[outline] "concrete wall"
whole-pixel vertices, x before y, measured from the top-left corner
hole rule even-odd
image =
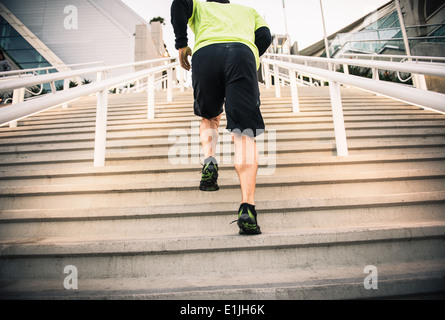
[[[445,43],[420,43],[411,50],[414,56],[426,56],[441,57],[445,57]],[[437,92],[445,93],[445,78],[429,76],[425,76],[426,83],[429,90]]]
[[[136,26],[135,41],[135,56],[134,58],[135,62],[161,58],[162,57],[158,49],[158,47],[155,43],[151,33],[147,25],[144,24]],[[140,70],[144,69],[143,65],[142,67],[137,67],[136,70]]]

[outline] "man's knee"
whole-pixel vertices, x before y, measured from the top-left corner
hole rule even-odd
[[[213,127],[219,125],[220,120],[222,115],[219,115],[219,116],[212,118],[208,119],[206,118],[202,118],[202,123],[206,123],[211,125]]]

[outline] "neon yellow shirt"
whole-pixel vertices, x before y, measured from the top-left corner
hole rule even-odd
[[[195,43],[194,52],[198,51],[199,49],[209,45],[218,43],[237,42],[245,44],[252,50],[256,59],[257,67],[259,69],[260,62],[258,49],[255,44],[255,31],[262,27],[267,27],[267,24],[261,16],[253,9],[242,5],[234,4],[223,4],[215,2],[202,2],[199,0],[193,0],[193,13],[189,20],[189,25],[195,36]]]

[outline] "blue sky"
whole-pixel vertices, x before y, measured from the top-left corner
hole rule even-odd
[[[292,42],[297,41],[300,50],[322,39],[323,37],[323,30],[321,22],[320,0],[285,0],[288,30],[291,37]],[[330,34],[337,31],[388,2],[390,0],[322,0],[326,24],[327,33]],[[174,47],[174,37],[173,30],[170,23],[170,10],[171,0],[121,0],[148,21],[155,17],[160,16],[166,19],[164,29],[164,39],[171,56],[175,56],[177,52]],[[272,33],[279,34],[285,34],[285,29],[284,16],[282,4],[282,0],[231,0],[232,3],[236,3],[248,6],[254,8],[265,18],[271,29]],[[194,38],[190,31],[189,39]]]

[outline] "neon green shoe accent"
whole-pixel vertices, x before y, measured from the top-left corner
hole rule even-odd
[[[247,211],[250,218],[255,221],[256,220],[253,214],[249,208],[248,207]],[[243,212],[242,208],[239,212],[239,213],[238,217],[240,218]]]
[[[245,229],[250,230],[255,230],[257,229],[257,225],[256,223],[242,222],[240,221],[241,226],[240,224],[239,226]],[[247,212],[249,217],[252,221],[256,222],[256,220],[253,214],[249,208],[248,207]],[[239,212],[238,218],[239,217],[240,219],[243,213],[243,210],[241,209]]]
[[[208,173],[203,173],[202,176],[202,180],[207,182],[208,181],[212,181],[214,179],[215,173],[216,172],[206,172]]]

